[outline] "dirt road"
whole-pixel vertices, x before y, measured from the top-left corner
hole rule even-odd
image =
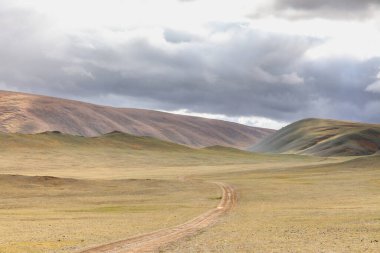
[[[156,252],[158,248],[185,237],[192,235],[201,230],[215,223],[221,215],[232,209],[236,205],[237,199],[236,193],[232,186],[221,182],[215,182],[222,190],[222,198],[219,204],[216,208],[210,210],[187,222],[176,226],[141,235],[124,240],[100,246],[82,251],[82,253],[96,253],[105,252],[109,253],[134,252]]]

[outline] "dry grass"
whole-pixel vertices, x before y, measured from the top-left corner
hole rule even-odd
[[[16,145],[2,150],[0,154],[0,174],[41,175],[57,176],[62,178],[0,176],[0,252],[71,252],[80,248],[125,238],[140,233],[178,224],[217,204],[220,193],[216,186],[201,182],[219,180],[236,185],[239,195],[238,207],[218,224],[198,235],[164,250],[172,252],[378,252],[380,237],[380,158],[372,157],[349,161],[345,158],[328,159],[289,155],[261,155],[220,148],[196,150],[178,148],[171,146],[160,147],[139,149],[113,142],[97,146],[80,144],[70,145],[43,145],[32,149]]]
[[[0,176],[0,252],[71,252],[83,248],[122,239],[134,235],[181,223],[186,221],[212,207],[219,201],[214,199],[220,195],[218,188],[210,184],[193,181],[186,182],[157,180],[79,180],[44,177]]]
[[[167,252],[379,252],[380,246],[380,179],[380,163],[374,164],[369,168],[363,167],[359,169],[356,161],[344,165],[322,166],[298,169],[277,170],[262,170],[232,174],[220,177],[212,175],[220,180],[232,183],[238,188],[240,198],[238,207],[223,222],[188,241],[184,241],[166,249]]]

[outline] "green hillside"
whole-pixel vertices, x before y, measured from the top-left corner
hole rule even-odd
[[[287,126],[250,148],[249,150],[257,152],[278,153],[283,153],[304,154],[322,156],[354,156],[371,155],[377,153],[380,149],[380,125],[341,121],[321,119],[306,119],[294,123]]]
[[[160,140],[152,137],[141,137],[115,131],[98,137],[87,137],[64,134],[57,131],[47,132],[37,134],[8,134],[0,133],[0,149],[25,148],[38,148],[42,149],[51,148],[101,148],[99,147],[108,148],[113,148],[137,150],[163,150],[170,151],[174,150],[179,151],[187,151],[192,149],[182,145]]]

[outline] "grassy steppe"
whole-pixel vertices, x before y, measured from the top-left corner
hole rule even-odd
[[[213,207],[219,195],[218,189],[213,185],[195,181],[187,182],[160,180],[81,180],[46,177],[4,176],[0,177],[0,252],[17,252],[21,253],[30,252],[72,252],[82,248],[110,242],[138,234],[152,231],[168,226],[172,226],[184,222],[201,213]]]
[[[345,158],[322,158],[293,155],[268,155],[256,154],[220,147],[196,150],[150,138],[136,137],[116,133],[98,138],[85,138],[49,133],[40,135],[20,135],[0,136],[0,174],[16,174],[25,176],[0,175],[0,252],[72,252],[78,249],[124,238],[140,233],[181,223],[216,205],[219,200],[220,193],[217,187],[204,181],[222,181],[235,185],[239,195],[239,202],[236,209],[215,226],[196,236],[180,242],[162,250],[173,252],[378,252],[380,238],[380,157],[369,157],[352,160]],[[60,177],[32,177],[36,175]]]
[[[239,206],[219,224],[188,241],[183,241],[165,249],[165,252],[331,252],[380,252],[380,157],[368,157],[340,164],[296,168],[272,169],[221,175],[210,175],[210,178],[230,182],[237,187],[239,194]]]

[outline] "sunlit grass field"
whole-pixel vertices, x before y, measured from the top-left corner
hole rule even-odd
[[[0,196],[1,200],[0,209],[0,252],[72,252],[86,247],[114,241],[138,234],[143,233],[184,222],[201,213],[213,207],[219,194],[218,189],[213,185],[195,181],[188,182],[157,180],[79,180],[44,177],[0,176]]]
[[[0,149],[0,252],[73,252],[96,245],[126,238],[138,234],[182,223],[217,205],[221,191],[210,181],[223,181],[235,186],[239,196],[238,206],[214,226],[199,234],[162,249],[166,252],[378,252],[380,245],[380,157],[356,158],[325,158],[291,155],[270,155],[256,154],[219,147],[195,150],[149,138],[138,138],[120,134],[97,138],[82,138],[49,133],[41,135],[21,135],[1,136]]]
[[[297,168],[271,169],[223,175],[209,175],[216,180],[227,181],[235,185],[239,194],[239,205],[232,213],[216,226],[187,241],[183,241],[165,249],[168,252],[380,252],[380,158],[372,159],[371,166],[364,159],[343,164]],[[359,166],[362,161],[364,166]]]

